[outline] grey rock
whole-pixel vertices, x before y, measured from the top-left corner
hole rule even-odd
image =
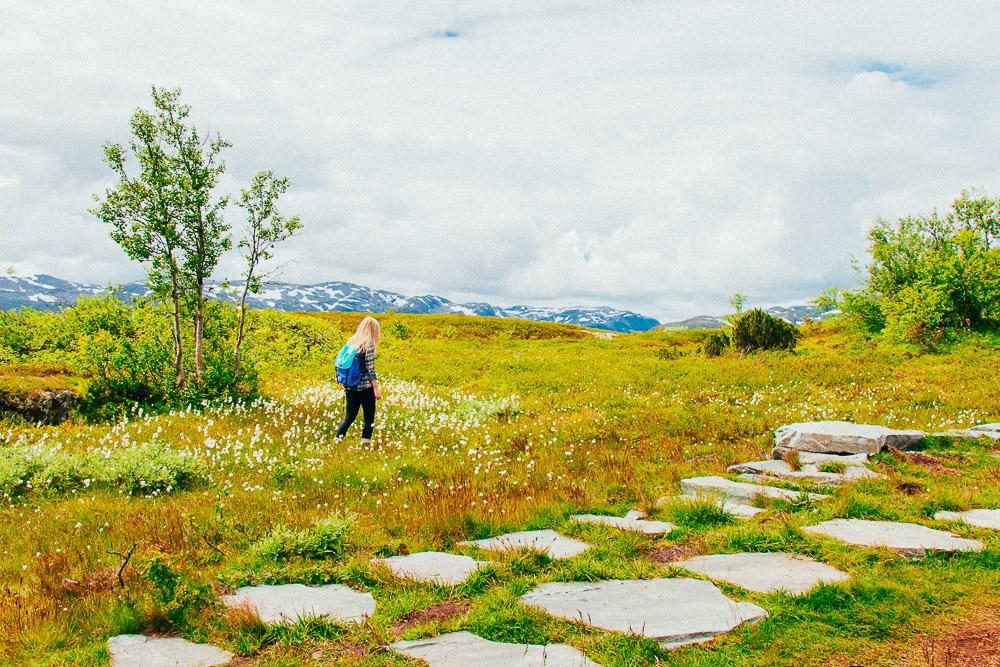
[[[454,632],[426,639],[396,642],[390,645],[393,650],[409,657],[423,660],[431,667],[466,667],[473,665],[480,667],[601,667],[578,650],[565,644],[539,645],[493,642],[468,632]]]
[[[625,530],[629,530],[649,534],[665,534],[677,529],[674,524],[668,522],[642,519],[628,516],[622,517],[589,514],[569,516],[571,520],[581,523],[598,523]]]
[[[234,594],[223,596],[223,603],[230,607],[250,606],[265,624],[277,624],[294,622],[303,617],[322,616],[333,622],[347,624],[360,623],[375,612],[375,602],[371,594],[357,591],[339,584],[313,587],[299,584],[251,586],[240,588]]]
[[[794,423],[780,428],[775,432],[774,443],[776,450],[794,450],[821,453],[876,454],[889,447],[900,449],[908,449],[923,439],[926,433],[915,430],[895,430],[883,426],[863,424],[841,421],[819,421],[815,422]]]
[[[683,494],[699,496],[714,496],[741,503],[752,503],[759,498],[778,500],[796,501],[802,497],[802,492],[768,486],[733,481],[719,476],[706,476],[681,480],[681,489]],[[825,494],[808,493],[809,500],[821,500],[827,498]]]
[[[677,567],[713,578],[729,582],[751,591],[765,592],[785,591],[792,594],[805,593],[821,583],[834,583],[849,580],[849,575],[833,567],[807,557],[784,553],[737,553],[700,556],[674,563]]]
[[[854,519],[834,519],[816,525],[803,527],[803,531],[811,534],[830,537],[856,546],[885,547],[907,556],[923,556],[929,551],[981,551],[984,545],[976,540],[962,538],[952,533],[933,529],[918,524]]]
[[[108,639],[107,646],[111,659],[111,667],[211,667],[228,664],[234,657],[232,653],[211,645],[193,643],[178,637],[148,637],[141,635],[118,635]]]
[[[554,559],[560,559],[571,558],[589,549],[590,545],[584,542],[563,536],[551,529],[524,531],[509,533],[491,538],[459,543],[464,546],[474,546],[484,550],[501,551],[511,551],[521,549],[529,549],[539,551]]]
[[[762,460],[732,465],[727,470],[732,473],[739,473],[742,481],[761,482],[765,483],[778,479],[797,483],[801,482],[832,486],[864,479],[879,478],[884,477],[862,465],[846,465],[843,473],[820,471],[819,466],[823,464],[805,463],[797,470],[793,469],[791,465],[783,460]]]
[[[1000,422],[995,423],[991,423],[974,426],[967,430],[977,433],[995,440],[1000,440]]]
[[[853,454],[832,454],[800,451],[798,453],[800,464],[819,464],[831,462],[838,463],[842,463],[846,466],[866,466],[869,460],[869,455],[865,453]]]
[[[554,616],[617,632],[632,633],[656,640],[668,648],[706,641],[730,631],[745,622],[755,622],[767,616],[767,611],[753,604],[731,600],[710,582],[687,578],[663,578],[646,580],[614,580],[594,582],[553,582],[542,584],[523,596],[520,602]]]
[[[478,569],[487,564],[467,556],[433,551],[372,560],[373,563],[384,565],[397,577],[438,584],[454,586],[463,583]]]
[[[934,518],[938,520],[957,520],[962,521],[972,526],[991,529],[1000,530],[1000,509],[974,509],[966,511],[956,512],[943,511],[935,513]]]
[[[746,519],[751,518],[765,511],[766,510],[743,503],[735,502],[721,499],[714,495],[692,494],[693,495],[668,496],[660,498],[657,502],[658,507],[679,502],[688,502],[698,500],[707,500],[715,502],[723,511],[739,519]]]

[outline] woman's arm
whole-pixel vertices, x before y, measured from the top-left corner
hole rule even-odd
[[[365,357],[366,372],[370,379],[376,400],[381,398],[381,392],[375,368],[375,350],[366,352]]]

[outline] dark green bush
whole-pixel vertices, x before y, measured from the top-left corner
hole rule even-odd
[[[731,345],[731,339],[729,334],[725,329],[711,332],[705,342],[703,348],[705,355],[711,357],[716,357],[720,356],[730,349]]]
[[[755,308],[740,315],[733,320],[732,337],[732,345],[739,353],[744,354],[767,350],[794,350],[800,335],[796,328],[786,321],[771,315],[759,308]]]

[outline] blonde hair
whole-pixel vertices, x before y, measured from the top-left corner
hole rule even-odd
[[[374,317],[366,316],[360,322],[354,335],[348,341],[347,343],[360,350],[370,351],[374,351],[377,347],[380,337],[380,324]]]

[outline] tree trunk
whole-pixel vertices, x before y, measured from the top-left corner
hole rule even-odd
[[[197,279],[197,291],[196,308],[194,328],[195,338],[195,364],[196,374],[199,385],[201,385],[204,364],[203,359],[203,341],[204,319],[204,280],[200,275]]]
[[[244,334],[245,321],[247,309],[246,302],[250,287],[254,269],[254,263],[251,261],[240,302],[240,315],[238,324],[237,337],[233,352],[234,358],[234,375],[237,379],[241,372],[241,350]]]
[[[171,275],[171,296],[173,307],[173,327],[175,355],[174,363],[176,376],[176,384],[179,389],[183,389],[186,383],[186,378],[183,363],[183,343],[181,333],[180,306],[179,304],[180,298],[178,283],[176,275]]]

